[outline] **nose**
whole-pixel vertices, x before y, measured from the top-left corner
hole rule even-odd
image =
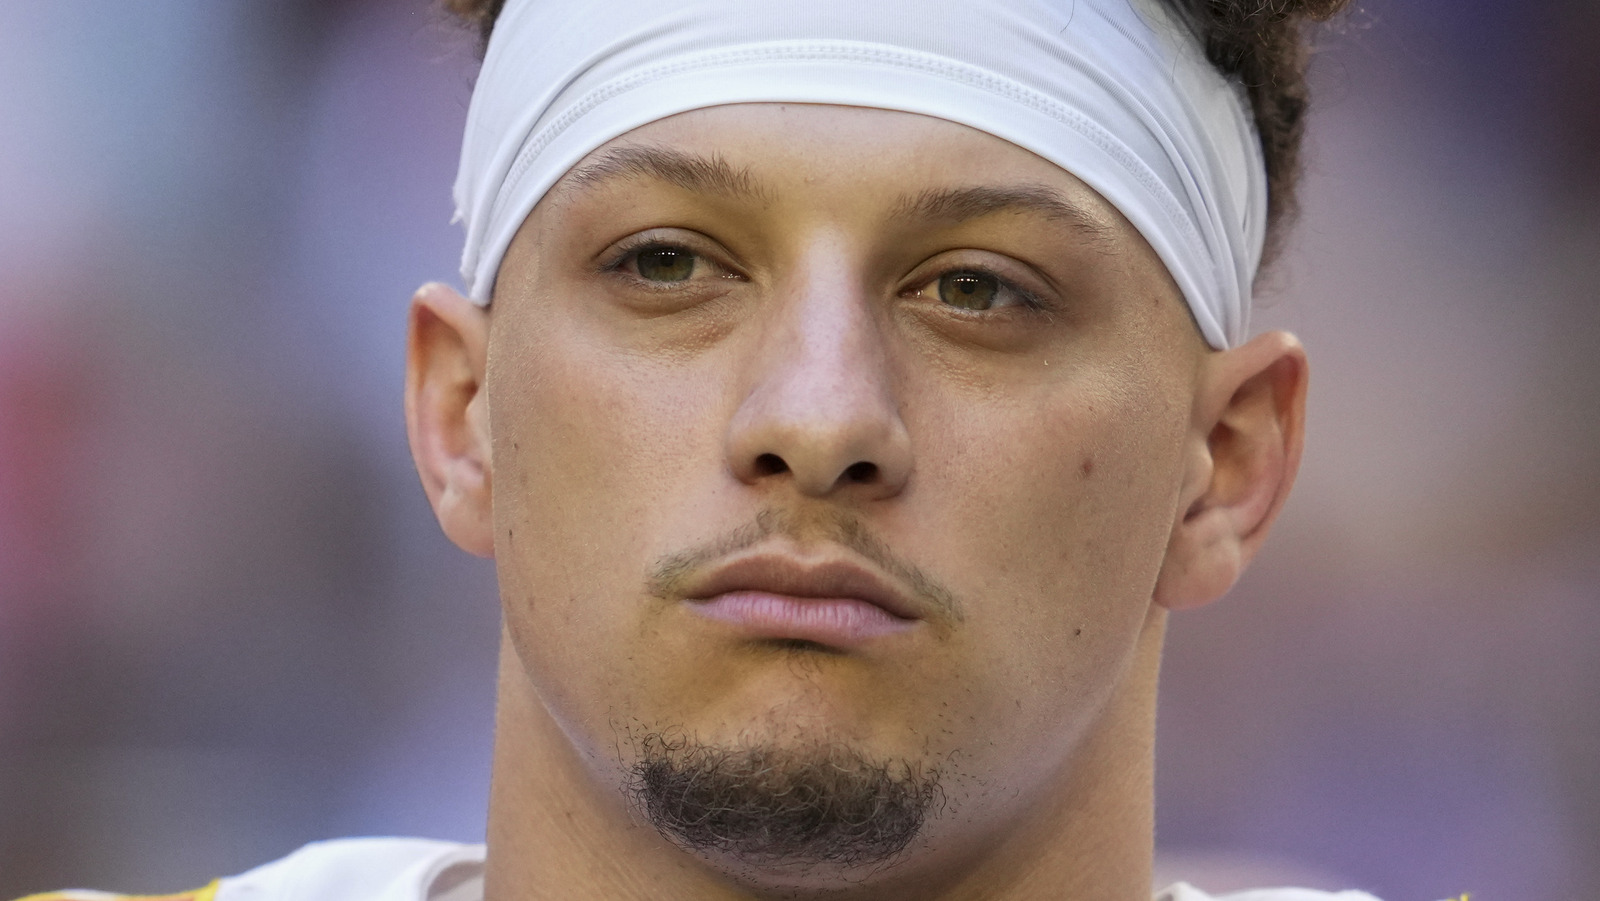
[[[726,445],[729,467],[740,481],[752,485],[788,480],[803,496],[877,500],[894,496],[903,489],[912,469],[911,442],[900,413],[889,353],[869,299],[858,289],[816,278],[777,303],[750,365],[749,387],[730,424]]]

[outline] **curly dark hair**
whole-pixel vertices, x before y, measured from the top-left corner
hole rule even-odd
[[[1265,263],[1274,258],[1297,211],[1296,188],[1300,172],[1300,154],[1309,100],[1306,72],[1310,59],[1309,23],[1327,21],[1347,6],[1351,0],[1164,0],[1190,23],[1213,65],[1247,89],[1262,147],[1268,176],[1268,218]],[[506,0],[441,0],[445,9],[477,32],[480,56]]]

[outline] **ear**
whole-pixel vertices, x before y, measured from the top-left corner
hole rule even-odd
[[[492,481],[487,396],[483,390],[490,314],[444,284],[430,283],[417,290],[410,307],[405,390],[405,413],[411,451],[427,496],[446,535],[462,549],[484,558],[493,556]]]
[[[1211,353],[1202,362],[1180,502],[1181,516],[1174,527],[1154,594],[1155,603],[1172,610],[1195,608],[1218,598],[1233,586],[1260,546],[1290,490],[1302,456],[1308,368],[1305,352],[1297,338],[1285,332],[1268,332],[1239,347]]]

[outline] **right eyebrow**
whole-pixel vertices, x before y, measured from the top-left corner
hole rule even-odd
[[[589,189],[615,180],[646,178],[662,181],[695,193],[712,194],[730,198],[765,201],[769,195],[747,169],[736,169],[719,155],[701,156],[652,145],[628,145],[606,151],[593,160],[569,172],[562,180],[579,189]]]

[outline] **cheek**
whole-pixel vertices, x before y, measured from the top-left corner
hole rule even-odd
[[[510,328],[496,336],[488,378],[494,451],[496,554],[507,623],[524,664],[544,690],[613,697],[629,683],[604,651],[630,645],[651,628],[650,618],[624,614],[623,606],[642,604],[648,567],[658,553],[666,515],[696,503],[706,456],[716,452],[719,433],[702,424],[714,404],[705,381],[672,366],[647,365],[638,358],[584,339],[568,325]],[[546,694],[551,707],[572,706]]]
[[[1179,483],[1179,452],[1187,420],[1170,386],[1116,371],[1101,378],[1086,373],[1031,393],[1010,404],[954,404],[941,419],[948,452],[918,456],[922,518],[928,524],[916,551],[923,560],[947,562],[938,571],[957,585],[969,608],[963,638],[985,667],[976,675],[1012,702],[986,707],[987,729],[1010,734],[1025,747],[1036,741],[1070,741],[1109,694],[1132,657],[1170,532]]]

